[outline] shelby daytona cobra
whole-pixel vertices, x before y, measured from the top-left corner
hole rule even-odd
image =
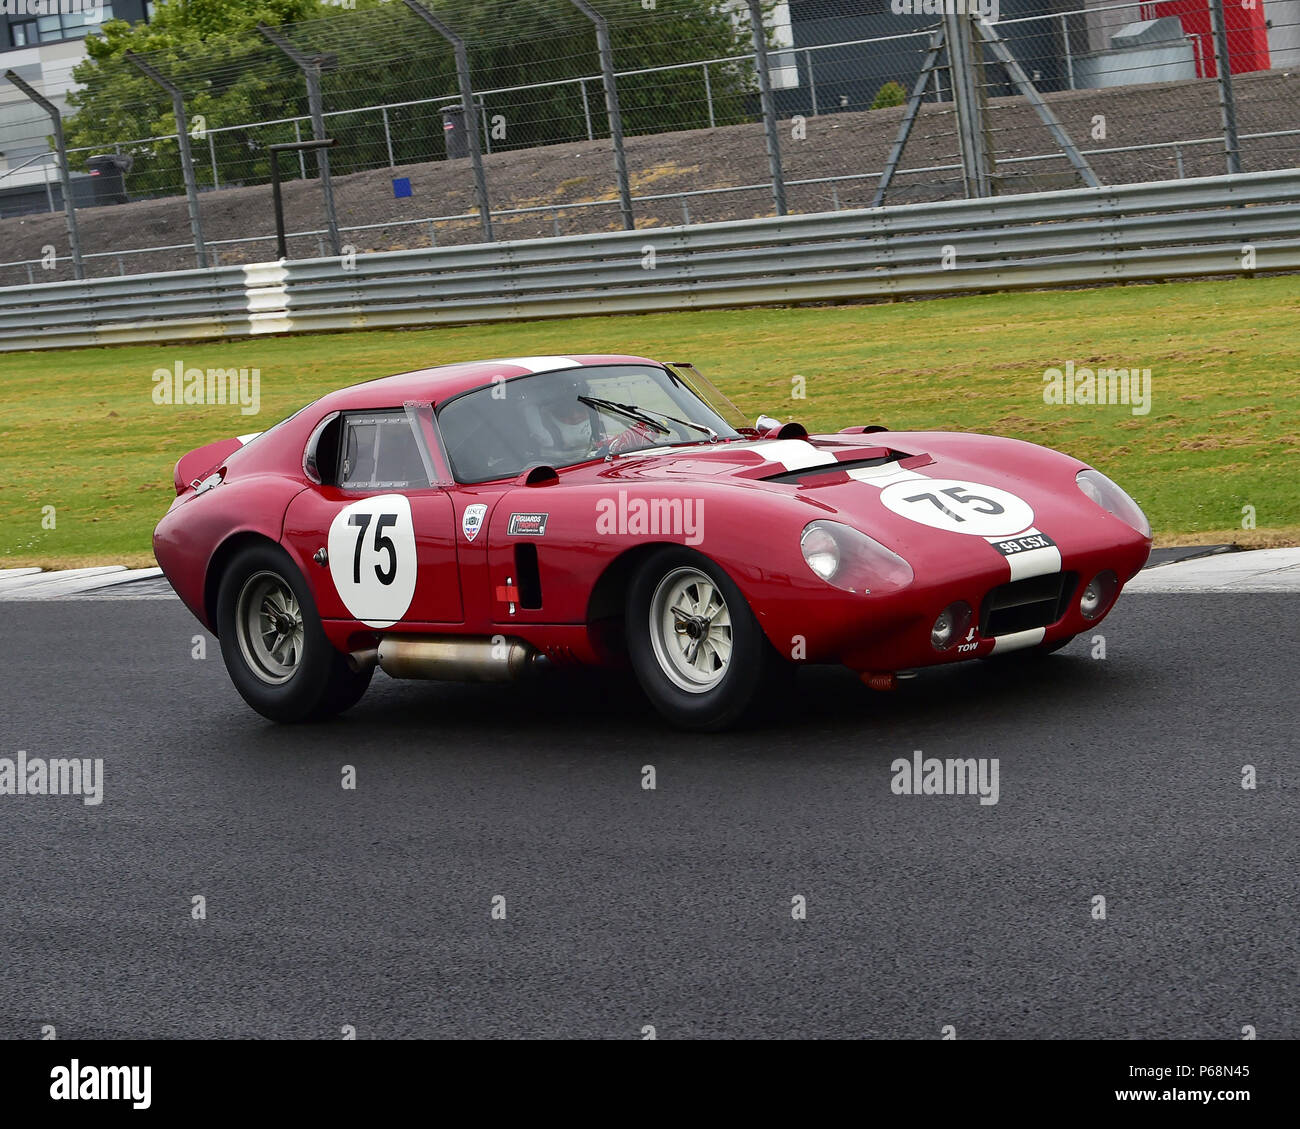
[[[1150,527],[1138,505],[1105,475],[1067,455],[1006,437],[855,426],[824,436],[762,416],[754,426],[691,366],[609,355],[517,358],[446,366],[384,378],[329,394],[263,433],[209,444],[181,457],[175,469],[176,498],[154,533],[155,556],[181,599],[218,638],[232,681],[250,706],[272,720],[289,722],[338,714],[360,700],[376,667],[399,678],[507,680],[548,665],[628,663],[657,710],[681,726],[712,730],[732,724],[798,663],[841,663],[877,689],[891,689],[900,671],[1026,650],[1053,651],[1102,619],[1151,551]]]

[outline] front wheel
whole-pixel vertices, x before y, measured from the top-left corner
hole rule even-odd
[[[657,710],[674,724],[687,729],[714,731],[729,727],[745,715],[771,683],[781,661],[768,643],[742,594],[723,569],[699,553],[670,546],[652,555],[638,571],[627,594],[626,627],[630,661],[641,687]]]
[[[373,670],[353,671],[346,657],[334,648],[324,633],[310,591],[298,568],[280,547],[268,544],[244,548],[230,563],[220,583],[217,605],[217,627],[225,664],[237,691],[254,710],[271,720],[289,723],[331,716],[354,706],[367,689]]]

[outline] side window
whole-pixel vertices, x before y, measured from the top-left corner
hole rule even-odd
[[[382,412],[349,414],[343,417],[338,468],[337,483],[342,489],[365,490],[377,489],[428,488],[430,483],[418,442],[407,414],[402,409]]]

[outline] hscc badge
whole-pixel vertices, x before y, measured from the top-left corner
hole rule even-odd
[[[467,541],[472,542],[481,530],[483,521],[487,508],[487,504],[475,504],[467,506],[462,517],[462,530]]]
[[[511,513],[508,529],[509,535],[533,536],[544,536],[548,517],[548,513]]]

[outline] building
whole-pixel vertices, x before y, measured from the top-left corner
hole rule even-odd
[[[154,6],[152,0],[8,0],[0,6],[0,74],[11,69],[62,110],[73,83],[71,72],[86,56],[84,39],[109,19],[148,20]],[[57,172],[50,153],[48,117],[11,84],[0,80],[0,216],[63,206]]]

